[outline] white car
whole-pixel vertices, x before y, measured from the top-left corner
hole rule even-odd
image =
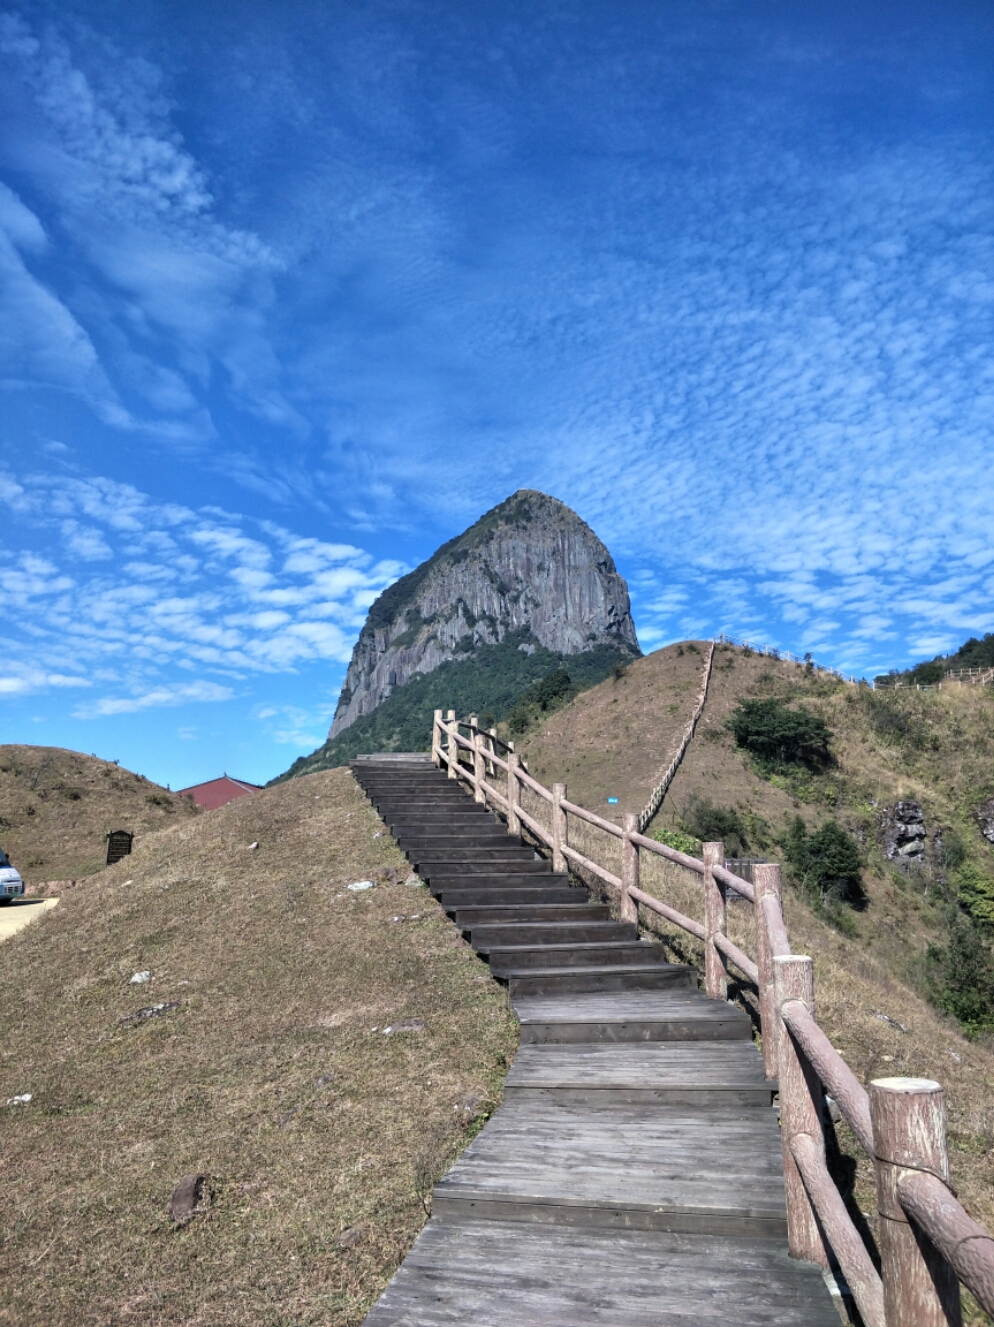
[[[25,885],[19,873],[11,864],[5,853],[0,848],[0,903],[5,903],[13,898],[25,896]]]

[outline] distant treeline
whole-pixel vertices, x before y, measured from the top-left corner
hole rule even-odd
[[[955,653],[937,656],[931,660],[922,662],[906,670],[892,670],[887,674],[879,676],[874,680],[885,683],[897,681],[924,686],[941,682],[947,670],[994,667],[994,633],[987,633],[981,638],[970,637]]]

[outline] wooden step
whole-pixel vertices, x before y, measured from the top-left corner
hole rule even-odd
[[[585,1327],[789,1327],[839,1327],[839,1319],[818,1267],[789,1258],[786,1247],[769,1240],[701,1235],[691,1239],[679,1234],[492,1221],[484,1222],[434,1215],[364,1323],[364,1327]]]
[[[610,908],[606,905],[581,902],[564,904],[545,904],[460,908],[454,918],[456,925],[466,933],[476,926],[550,922],[590,922],[610,919]],[[581,891],[573,890],[578,896]]]
[[[498,906],[513,907],[536,904],[571,904],[580,891],[561,882],[559,877],[547,875],[513,879],[528,879],[536,883],[504,885],[489,882],[485,876],[477,886],[463,884],[456,888],[450,888],[447,883],[432,891],[447,912],[456,913],[467,907],[493,907]]]
[[[599,967],[622,964],[630,966],[644,965],[653,967],[667,963],[661,946],[637,939],[580,941],[515,945],[500,944],[484,948],[478,951],[487,958],[496,976],[512,971]]]
[[[497,879],[518,875],[536,875],[551,874],[551,867],[548,861],[540,859],[529,859],[482,861],[448,861],[426,858],[419,861],[423,878],[435,877],[441,881],[446,880],[487,877]]]
[[[432,845],[417,849],[418,853],[427,856],[430,852],[432,861],[442,864],[451,863],[458,865],[469,863],[485,866],[489,863],[521,862],[528,863],[539,863],[547,869],[551,869],[547,860],[538,858],[531,847],[499,844],[478,846],[474,844],[461,847],[443,847]]]
[[[709,999],[692,985],[697,979],[690,968],[684,968],[685,986],[655,991],[621,991],[554,996],[512,995],[514,1008],[519,1020],[521,1044],[557,1044],[615,1042],[642,1042],[751,1040],[752,1023],[742,1010],[726,1002]]]
[[[622,941],[637,942],[638,932],[634,924],[608,920],[569,919],[544,921],[529,919],[525,921],[500,924],[477,924],[471,930],[471,942],[481,953],[506,946],[561,944],[573,942]]]
[[[490,871],[472,874],[438,873],[438,889],[453,890],[468,888],[478,890],[482,888],[511,889],[554,885],[571,890],[571,901],[588,903],[588,892],[584,887],[571,885],[569,876],[564,873],[527,871],[523,872],[516,869],[512,871]]]
[[[617,1102],[692,1106],[707,1105],[770,1107],[777,1084],[766,1080],[760,1051],[751,1041],[697,1043],[657,1041],[634,1043],[613,1042],[560,1044],[527,1044],[520,1047],[505,1082],[504,1100],[536,1100],[594,1107]]]
[[[528,995],[574,995],[584,993],[615,992],[619,991],[642,992],[657,990],[685,984],[688,971],[681,966],[664,963],[643,963],[629,964],[619,963],[588,967],[508,968],[499,970],[490,965],[495,977],[507,983],[512,999]]]
[[[511,1220],[786,1240],[786,1216],[778,1120],[774,1111],[740,1107],[694,1107],[618,1104],[591,1111],[581,1107],[529,1101],[505,1103],[433,1190],[433,1212],[443,1217],[473,1214],[476,1219]]]

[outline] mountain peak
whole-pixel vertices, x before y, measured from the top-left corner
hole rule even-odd
[[[540,645],[560,655],[573,655],[608,645],[633,656],[640,653],[631,614],[627,588],[604,544],[581,518],[560,500],[536,490],[520,489],[492,509],[461,534],[441,546],[430,558],[386,590],[372,605],[352,657],[330,734],[334,738],[416,674],[425,674],[450,661],[469,659],[478,648],[499,643],[512,633],[521,634],[523,651]]]

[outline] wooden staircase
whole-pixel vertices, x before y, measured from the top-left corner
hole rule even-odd
[[[587,1324],[609,1327],[717,1324],[835,1327],[840,1319],[819,1268],[788,1258],[781,1148],[771,1093],[745,1012],[700,993],[691,968],[666,962],[663,952],[551,866],[423,756],[362,756],[351,765],[356,778],[432,892],[508,990],[521,1025],[521,1047],[507,1078],[504,1104],[433,1191],[432,1218],[366,1321],[367,1327],[426,1327],[455,1323],[484,1327]]]

